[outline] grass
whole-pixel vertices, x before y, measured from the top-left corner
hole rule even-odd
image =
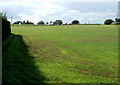
[[[41,80],[45,83],[117,83],[118,81],[118,29],[113,25],[108,26],[102,25],[71,25],[67,26],[12,26],[12,33],[22,35],[24,42],[29,46],[28,49],[29,50],[27,54],[34,57],[31,61],[34,61],[34,66],[32,66],[37,68],[35,69],[31,67],[32,70],[35,70],[41,72],[44,77],[46,77]],[[24,53],[24,49],[21,53],[17,52],[16,53],[17,56],[23,55],[21,54]],[[27,61],[26,58],[23,62]],[[38,79],[42,77],[37,77]],[[33,74],[30,75],[34,75],[34,72]],[[11,49],[13,48],[12,46]],[[27,68],[22,68],[25,69]],[[30,79],[29,82],[31,81]]]
[[[41,82],[42,83],[45,81],[42,81],[48,79],[44,77],[42,73],[43,72],[38,71],[36,66],[35,65],[34,61],[30,55],[27,48],[28,47],[24,42],[21,35],[19,35],[11,34],[7,39],[6,41],[3,41],[3,51],[2,55],[3,53],[2,62],[3,60],[2,67],[2,72],[3,70],[2,75],[2,84],[16,84],[14,85],[18,84],[22,85],[25,84],[25,85],[29,83],[37,83]]]

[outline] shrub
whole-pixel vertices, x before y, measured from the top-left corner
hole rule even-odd
[[[112,19],[106,19],[108,20],[105,20],[104,24],[107,25],[113,24],[111,23],[114,22]]]
[[[74,20],[73,22],[72,20],[72,24],[79,24],[79,21],[78,20]]]

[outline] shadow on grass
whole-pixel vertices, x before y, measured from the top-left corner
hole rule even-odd
[[[43,73],[40,72],[35,65],[35,63],[32,56],[30,56],[28,49],[28,47],[23,40],[22,36],[20,35],[11,34],[10,36],[12,36],[11,40],[10,41],[7,45],[7,46],[3,48],[2,59],[3,63],[2,64],[2,80],[3,84],[6,83],[19,84],[23,85],[24,84],[29,84],[33,83],[35,84],[40,83],[44,83],[45,80],[48,80],[44,77]]]

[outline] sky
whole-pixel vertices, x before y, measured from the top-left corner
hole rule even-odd
[[[36,24],[41,20],[45,22],[49,21],[62,20],[64,24],[65,23],[70,23],[74,20],[79,20],[81,24],[87,23],[91,24],[95,24],[98,23],[103,24],[105,19],[113,19],[113,20],[117,17],[118,7],[118,1],[120,0],[0,0],[0,12],[7,13],[7,17],[10,22],[12,16],[12,22],[19,21],[17,20],[21,21],[25,20],[26,21],[28,20],[35,23]]]

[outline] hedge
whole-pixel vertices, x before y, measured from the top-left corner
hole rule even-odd
[[[10,22],[2,18],[2,40],[5,40],[9,34],[11,34]]]

